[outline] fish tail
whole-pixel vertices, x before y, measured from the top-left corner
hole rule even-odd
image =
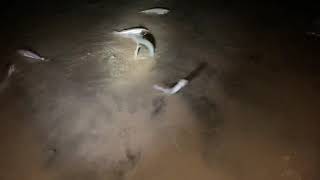
[[[41,59],[42,61],[46,61],[47,62],[51,60],[48,58],[42,57]]]

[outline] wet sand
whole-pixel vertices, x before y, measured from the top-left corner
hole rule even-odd
[[[116,179],[137,180],[158,179],[191,180],[195,179],[246,180],[315,180],[320,177],[318,170],[320,165],[319,128],[320,82],[319,71],[319,39],[305,34],[309,27],[309,15],[291,14],[293,10],[285,6],[265,3],[256,7],[231,1],[200,2],[162,1],[142,1],[128,2],[122,1],[109,3],[101,1],[58,3],[53,6],[39,5],[39,11],[21,11],[14,16],[8,16],[2,35],[5,43],[0,46],[2,54],[0,63],[1,77],[5,76],[7,63],[15,63],[17,70],[0,93],[0,128],[0,179],[7,180]],[[143,59],[133,60],[134,43],[128,40],[115,37],[109,32],[142,24],[150,29],[156,39],[156,56],[153,60],[142,50]],[[192,77],[191,83],[175,95],[166,96],[152,89],[153,83],[169,85],[184,77]],[[52,61],[44,63],[29,63],[15,53],[15,48],[30,47]],[[137,11],[154,6],[164,6],[173,9],[169,14],[161,17],[140,15]]]

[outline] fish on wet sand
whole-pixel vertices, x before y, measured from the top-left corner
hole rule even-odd
[[[16,66],[14,64],[10,64],[8,67],[7,71],[6,76],[0,83],[0,92],[1,92],[6,88],[8,87],[10,80],[11,76],[16,72]]]
[[[123,29],[125,30],[118,31],[114,31],[113,34],[115,35],[124,36],[122,37],[127,37],[139,35],[144,35],[148,33],[150,33],[150,32],[147,28],[139,27],[134,27],[136,28]]]
[[[7,78],[10,78],[13,74],[14,73],[16,72],[16,66],[13,64],[11,64],[8,69],[7,76]]]
[[[169,9],[165,8],[150,8],[152,9],[148,9],[146,10],[140,11],[140,13],[148,15],[164,15],[169,13],[170,11]]]
[[[118,35],[125,38],[129,38],[133,40],[136,44],[136,48],[134,52],[134,58],[136,59],[138,56],[141,47],[145,47],[148,49],[150,57],[154,57],[155,53],[155,45],[149,40],[145,38],[145,35],[150,34],[148,35],[152,35],[150,31],[146,28],[142,27],[135,27],[133,28],[126,29],[119,31],[114,31],[113,34]]]
[[[48,61],[49,60],[41,56],[35,52],[31,51],[32,50],[23,49],[19,49],[18,48],[17,53],[20,55],[24,57],[27,57],[30,62]]]
[[[137,46],[134,53],[134,57],[136,60],[140,51],[141,47],[143,47],[147,48],[150,57],[154,57],[155,55],[155,47],[153,43],[147,39],[144,38],[144,37],[140,37],[138,36],[134,38],[131,38],[136,42]]]
[[[189,81],[185,79],[180,79],[174,86],[170,88],[166,88],[158,85],[154,85],[153,88],[156,90],[160,91],[165,94],[170,95],[175,94],[179,91],[189,83]]]

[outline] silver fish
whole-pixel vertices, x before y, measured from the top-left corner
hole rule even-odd
[[[179,91],[189,83],[189,81],[185,79],[180,79],[175,86],[174,86],[170,88],[165,88],[161,86],[158,85],[154,85],[153,87],[154,89],[162,92],[168,95],[171,95],[177,93]]]
[[[148,49],[150,57],[154,57],[155,51],[155,47],[152,42],[144,38],[145,35],[149,33],[150,35],[150,31],[148,29],[141,27],[142,28],[138,27],[139,28],[134,28],[126,29],[121,31],[117,31],[113,32],[115,35],[119,35],[122,37],[129,38],[136,42],[137,46],[134,53],[134,58],[136,59],[138,55],[141,48],[141,47],[145,47]]]
[[[16,72],[16,66],[13,64],[11,64],[8,68],[6,76],[3,80],[4,81],[0,82],[0,92],[6,88],[7,88],[7,85],[8,87],[10,81],[9,81],[11,76]]]
[[[139,36],[135,36],[137,37],[131,38],[136,42],[137,46],[134,53],[134,58],[136,59],[138,56],[139,52],[142,46],[143,47],[144,47],[148,49],[149,55],[149,56],[154,57],[155,53],[155,47],[153,43],[143,37]]]
[[[125,30],[118,31],[114,31],[113,34],[118,35],[125,37],[128,37],[138,35],[144,35],[148,33],[149,33],[151,32],[147,29],[142,27],[134,27],[136,28],[123,29]]]
[[[150,9],[145,10],[141,11],[140,12],[140,13],[150,15],[164,15],[170,12],[170,10],[165,8],[152,8]]]
[[[13,75],[12,74],[16,72],[16,66],[13,64],[11,64],[8,69],[7,76],[7,78],[9,78]]]
[[[33,59],[39,61],[44,61],[49,60],[41,56],[36,53],[29,50],[24,49],[20,49],[16,51],[18,52],[17,53],[22,56]]]

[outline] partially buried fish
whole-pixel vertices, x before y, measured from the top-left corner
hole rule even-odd
[[[150,9],[145,10],[141,11],[140,12],[140,13],[150,15],[164,15],[170,12],[170,10],[165,8],[152,8]]]
[[[151,34],[149,30],[147,28],[141,27],[135,27],[133,28],[126,29],[119,31],[114,31],[113,34],[116,35],[123,37],[132,39],[136,44],[136,48],[134,52],[134,58],[136,59],[142,46],[146,47],[148,49],[150,57],[154,57],[155,52],[155,48],[154,44],[144,37],[147,34]]]
[[[50,59],[45,59],[47,58],[43,57],[36,53],[30,50],[24,49],[21,49],[17,50],[17,53],[22,56],[29,58],[30,62],[37,62],[43,61],[47,61]],[[32,58],[32,61],[31,60]]]
[[[139,53],[141,48],[142,47],[144,46],[149,52],[150,57],[154,57],[155,53],[155,47],[153,43],[147,39],[146,39],[143,37],[138,36],[134,38],[132,38],[136,43],[137,44],[134,54],[134,58],[137,59]]]

